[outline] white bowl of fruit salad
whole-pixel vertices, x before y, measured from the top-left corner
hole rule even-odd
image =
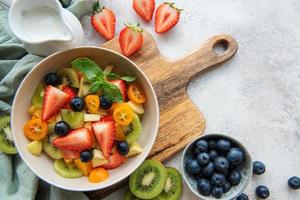
[[[95,47],[80,47],[51,55],[35,66],[23,80],[16,94],[13,104],[11,119],[11,126],[15,144],[21,157],[36,175],[51,184],[64,189],[78,191],[90,191],[108,187],[122,180],[131,174],[145,159],[149,153],[154,143],[158,129],[159,119],[159,109],[155,93],[151,84],[145,75],[135,64],[125,57],[111,50]]]

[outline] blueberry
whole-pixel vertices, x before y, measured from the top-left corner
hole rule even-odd
[[[208,143],[209,149],[211,149],[211,150],[216,148],[216,141],[214,140],[210,140]]]
[[[92,152],[88,150],[87,150],[80,152],[80,160],[83,162],[90,162],[88,161],[92,160],[93,156]]]
[[[230,172],[228,176],[228,180],[231,184],[232,185],[234,186],[239,184],[241,180],[242,176],[241,178],[241,174],[239,170],[234,170]]]
[[[226,181],[226,179],[224,175],[219,173],[214,173],[212,176],[211,180],[213,185],[218,187],[222,187],[224,185]]]
[[[217,141],[216,148],[218,150],[221,152],[225,153],[225,152],[229,151],[230,147],[231,149],[231,145],[230,141],[229,141],[225,139],[221,139]]]
[[[289,177],[288,183],[289,187],[296,190],[299,189],[300,189],[300,178],[295,176],[294,176],[290,178]]]
[[[103,95],[101,96],[100,97],[100,108],[105,109],[105,110],[110,108],[112,106],[112,102],[107,96]]]
[[[60,82],[59,76],[55,73],[49,73],[44,77],[44,81],[46,85],[48,85],[57,86]]]
[[[195,145],[196,148],[199,149],[200,152],[206,152],[208,148],[208,142],[205,140],[200,139],[200,140],[197,141]]]
[[[218,158],[218,152],[215,150],[210,150],[209,153],[208,153],[211,161],[214,161],[217,156]]]
[[[244,155],[241,149],[234,147],[235,148],[231,148],[228,153],[227,156],[227,160],[229,161],[230,165],[234,166],[239,164],[243,161],[244,157]]]
[[[193,150],[194,155],[196,155],[196,156],[200,153],[201,153],[199,149],[195,147]]]
[[[70,106],[72,109],[73,110],[79,112],[77,111],[82,111],[84,109],[85,105],[85,104],[84,100],[80,97],[74,97],[70,102]]]
[[[197,188],[200,194],[205,195],[203,196],[207,196],[210,195],[211,191],[211,186],[210,182],[206,179],[199,179],[197,182]]]
[[[210,159],[208,153],[203,152],[199,154],[198,153],[197,159],[198,163],[202,166],[205,166],[209,163]]]
[[[64,121],[60,121],[56,123],[54,127],[54,132],[59,135],[61,136],[65,135],[70,131],[70,127],[68,123]]]
[[[129,146],[127,142],[125,141],[117,141],[116,145],[117,147],[118,152],[122,155],[125,156],[128,154],[129,150]]]
[[[216,198],[221,198],[223,194],[223,188],[221,187],[213,187],[212,192],[212,196]]]
[[[200,173],[193,175],[193,176],[196,181],[202,179],[203,177],[202,173],[200,171]]]
[[[236,200],[249,200],[248,196],[245,194],[243,193],[239,196],[238,196]]]
[[[269,190],[266,186],[260,185],[261,186],[257,186],[256,191],[255,190],[257,197],[258,197],[262,199],[265,199],[269,197]]]
[[[190,159],[186,161],[186,169],[189,174],[193,175],[197,174],[201,172],[201,167],[197,161],[198,160],[192,159]]]
[[[225,181],[225,184],[222,186],[223,190],[224,194],[225,193],[229,192],[232,187],[230,183],[227,181]]]
[[[211,162],[209,162],[208,165],[203,168],[202,171],[203,176],[207,177],[208,178],[209,178],[213,175],[215,171],[214,170],[214,164]]]
[[[265,166],[262,162],[258,161],[254,161],[253,164],[253,173],[257,175],[260,175],[264,173],[265,171]]]
[[[219,156],[216,159],[215,157],[214,164],[215,170],[221,173],[225,173],[227,172],[229,168],[229,164],[228,160],[225,157]]]

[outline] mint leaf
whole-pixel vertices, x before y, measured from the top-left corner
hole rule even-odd
[[[112,102],[116,102],[118,103],[123,101],[123,99],[120,89],[115,85],[108,82],[103,82],[101,85],[101,87],[103,91],[104,95],[106,95]]]
[[[128,83],[134,82],[136,79],[136,77],[130,76],[124,76],[120,78]]]
[[[82,57],[83,58],[78,58],[72,61],[71,64],[73,69],[81,71],[88,80],[91,81],[97,77],[103,77],[103,72],[102,70],[95,62],[88,58]]]
[[[118,74],[114,73],[110,72],[112,73],[107,74],[106,77],[106,78],[111,80],[120,79],[120,76]]]
[[[101,86],[102,82],[98,81],[94,82],[93,82],[90,89],[89,90],[90,92],[95,93],[101,88]]]

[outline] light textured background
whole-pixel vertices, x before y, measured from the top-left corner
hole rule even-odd
[[[267,170],[265,175],[253,178],[250,184],[245,192],[249,195],[251,199],[255,199],[254,191],[256,186],[260,184],[267,185],[272,193],[268,199],[285,200],[300,200],[300,191],[292,191],[287,188],[287,178],[293,175],[300,176],[300,55],[300,0],[253,0],[249,1],[227,0],[176,0],[177,5],[184,8],[179,24],[173,30],[163,35],[154,35],[161,51],[167,57],[176,59],[183,56],[199,46],[204,40],[216,34],[223,33],[231,34],[237,39],[239,46],[237,55],[222,66],[199,76],[194,79],[189,86],[188,93],[191,98],[204,114],[207,121],[207,127],[204,133],[221,133],[231,135],[244,143],[252,155],[254,160],[261,160],[266,164]],[[131,0],[103,0],[103,5],[113,9],[117,16],[117,35],[123,26],[123,20],[135,22],[140,20],[131,8]],[[90,25],[90,18],[86,16],[82,19],[86,36],[85,44],[98,46],[104,42],[92,29]],[[164,164],[180,168],[181,153],[179,153]],[[123,199],[125,187],[109,196],[106,200]],[[185,186],[182,199],[187,200],[198,199]],[[142,23],[145,29],[154,33],[153,21],[149,24]],[[163,1],[156,0],[157,5]]]

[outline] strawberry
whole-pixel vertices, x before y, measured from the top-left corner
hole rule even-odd
[[[125,28],[121,30],[119,37],[119,44],[123,54],[128,57],[135,53],[136,52],[142,47],[143,43],[143,30],[141,26],[140,28],[139,22],[137,25],[125,24],[126,27]]]
[[[69,104],[69,103],[73,98],[77,96],[77,95],[73,89],[67,86],[63,86],[61,90],[66,93],[69,94],[70,97],[68,102],[67,103],[64,107],[65,108],[71,109],[70,105]]]
[[[126,90],[127,92],[126,84],[124,80],[118,79],[119,80],[114,80],[108,81],[111,83],[117,86],[120,90],[123,98],[123,103],[126,99]]]
[[[42,117],[42,121],[46,121],[59,112],[62,107],[67,104],[70,98],[70,95],[50,85],[48,85],[45,91],[44,97],[43,98]]]
[[[102,36],[107,40],[110,40],[114,38],[115,29],[116,19],[113,11],[109,9],[104,7],[100,8],[99,6],[99,2],[97,0],[97,2],[94,6],[94,12],[91,18],[91,23],[95,30]]]
[[[170,3],[166,2],[162,4],[157,8],[155,16],[155,29],[156,33],[162,33],[166,32],[172,28],[178,23],[180,16],[180,11],[182,11],[182,9],[177,8],[174,3]]]
[[[153,0],[133,0],[133,8],[138,15],[143,18],[147,22],[151,20],[154,12],[155,6],[155,1]]]
[[[66,159],[70,159],[79,158],[80,156],[80,152],[78,151],[64,150],[62,150],[63,154],[63,158]]]
[[[63,150],[80,151],[87,150],[85,149],[90,149],[92,145],[92,138],[90,132],[85,128],[79,128],[81,129],[76,129],[69,132],[66,136],[58,137],[53,140],[52,144],[56,147]]]
[[[99,121],[94,123],[93,122],[92,126],[97,139],[100,145],[102,151],[105,157],[108,158],[113,147],[114,142],[115,138],[115,125],[113,121]]]
[[[100,166],[106,169],[113,169],[118,167],[123,164],[126,160],[126,157],[122,156],[118,151],[115,151],[109,158],[109,162],[106,164]]]
[[[101,121],[105,121],[103,122],[110,121],[114,121],[114,120],[112,115],[107,115],[103,117],[99,120]]]

